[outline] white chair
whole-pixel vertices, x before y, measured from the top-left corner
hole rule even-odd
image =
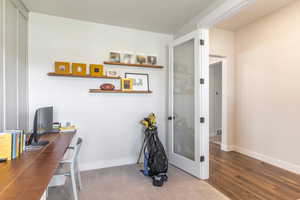
[[[83,189],[82,188],[81,178],[78,163],[78,156],[82,143],[82,138],[78,138],[76,143],[75,146],[69,146],[68,149],[72,151],[72,154],[70,159],[60,161],[60,165],[56,172],[55,172],[54,176],[67,176],[71,177],[72,186],[74,198],[74,200],[78,200],[78,194],[77,190],[76,177],[77,177],[79,185],[79,190]],[[65,167],[67,164],[67,170],[66,167]]]

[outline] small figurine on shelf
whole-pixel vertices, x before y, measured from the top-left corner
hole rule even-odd
[[[114,90],[115,88],[115,86],[113,84],[109,83],[103,83],[105,84],[101,84],[100,87],[101,90]]]

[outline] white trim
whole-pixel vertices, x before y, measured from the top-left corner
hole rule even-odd
[[[209,28],[211,27],[222,20],[223,20],[231,16],[239,11],[244,7],[248,6],[250,4],[255,2],[257,0],[228,0],[226,1],[211,12],[202,18],[201,19],[198,23],[197,26],[199,28]]]
[[[221,150],[227,152],[234,151],[235,150],[235,146],[231,145],[226,145],[222,143],[221,146]]]
[[[21,0],[10,0],[15,6],[22,14],[28,21],[29,15],[29,10]]]
[[[201,163],[201,178],[204,179],[208,179],[209,177],[209,30],[207,29],[199,29],[199,35],[200,39],[204,40],[204,45],[200,47],[200,78],[203,78],[205,81],[205,83],[200,85],[200,96],[201,98],[199,104],[200,102],[200,115],[205,118],[205,123],[201,124],[200,129],[201,136],[200,139],[200,155],[203,155],[205,158],[204,162]]]
[[[250,157],[261,161],[280,168],[297,174],[300,174],[300,166],[295,164],[290,163],[286,161],[281,160],[276,158],[259,153],[256,152],[242,147],[231,145],[226,145],[222,144],[221,146],[221,150],[227,152],[234,151],[239,153]]]
[[[169,47],[169,63],[168,74],[169,78],[168,91],[168,117],[172,117],[173,113],[173,102],[172,104],[173,98],[173,69],[172,65],[173,67],[172,61],[173,63],[173,44],[170,44]],[[167,148],[168,156],[169,158],[172,151],[172,146],[173,136],[172,134],[173,120],[168,120],[168,124],[167,139]]]
[[[99,161],[96,162],[86,163],[79,164],[79,167],[80,171],[86,171],[98,169],[113,167],[126,165],[135,164],[137,159],[136,157],[131,157],[127,158],[113,160]]]
[[[195,38],[198,38],[198,30],[196,30],[194,31],[189,33],[173,41],[172,45],[173,49],[174,47],[186,42]],[[198,42],[197,46],[199,44]]]
[[[263,154],[255,152],[251,150],[247,149],[238,146],[234,146],[234,151],[248,156],[253,158],[267,163],[272,165],[286,170],[297,174],[300,174],[300,166],[295,164],[289,163],[289,162],[277,159]]]

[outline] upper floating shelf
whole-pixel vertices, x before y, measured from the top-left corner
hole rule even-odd
[[[68,77],[83,78],[91,78],[106,79],[119,79],[122,77],[118,77],[104,76],[98,77],[87,75],[81,75],[65,74],[60,74],[53,72],[51,72],[46,75],[51,76],[61,76]]]
[[[141,64],[128,64],[122,63],[108,62],[104,62],[104,64],[111,65],[127,66],[132,67],[148,68],[153,68],[160,69],[164,67],[162,66],[155,65]]]

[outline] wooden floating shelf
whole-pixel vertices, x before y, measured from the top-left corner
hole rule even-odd
[[[123,93],[138,94],[150,94],[153,92],[151,91],[131,91],[115,90],[107,90],[95,89],[91,89],[90,88],[89,93]]]
[[[121,79],[121,77],[116,77],[106,76],[96,77],[88,75],[81,75],[65,74],[60,74],[53,72],[51,72],[46,75],[51,76],[59,76],[68,77],[83,78],[91,78],[106,79]]]
[[[143,64],[130,64],[122,63],[108,62],[104,62],[104,64],[109,65],[116,65],[123,66],[134,67],[149,68],[153,68],[160,69],[164,67],[162,66],[153,65]]]

